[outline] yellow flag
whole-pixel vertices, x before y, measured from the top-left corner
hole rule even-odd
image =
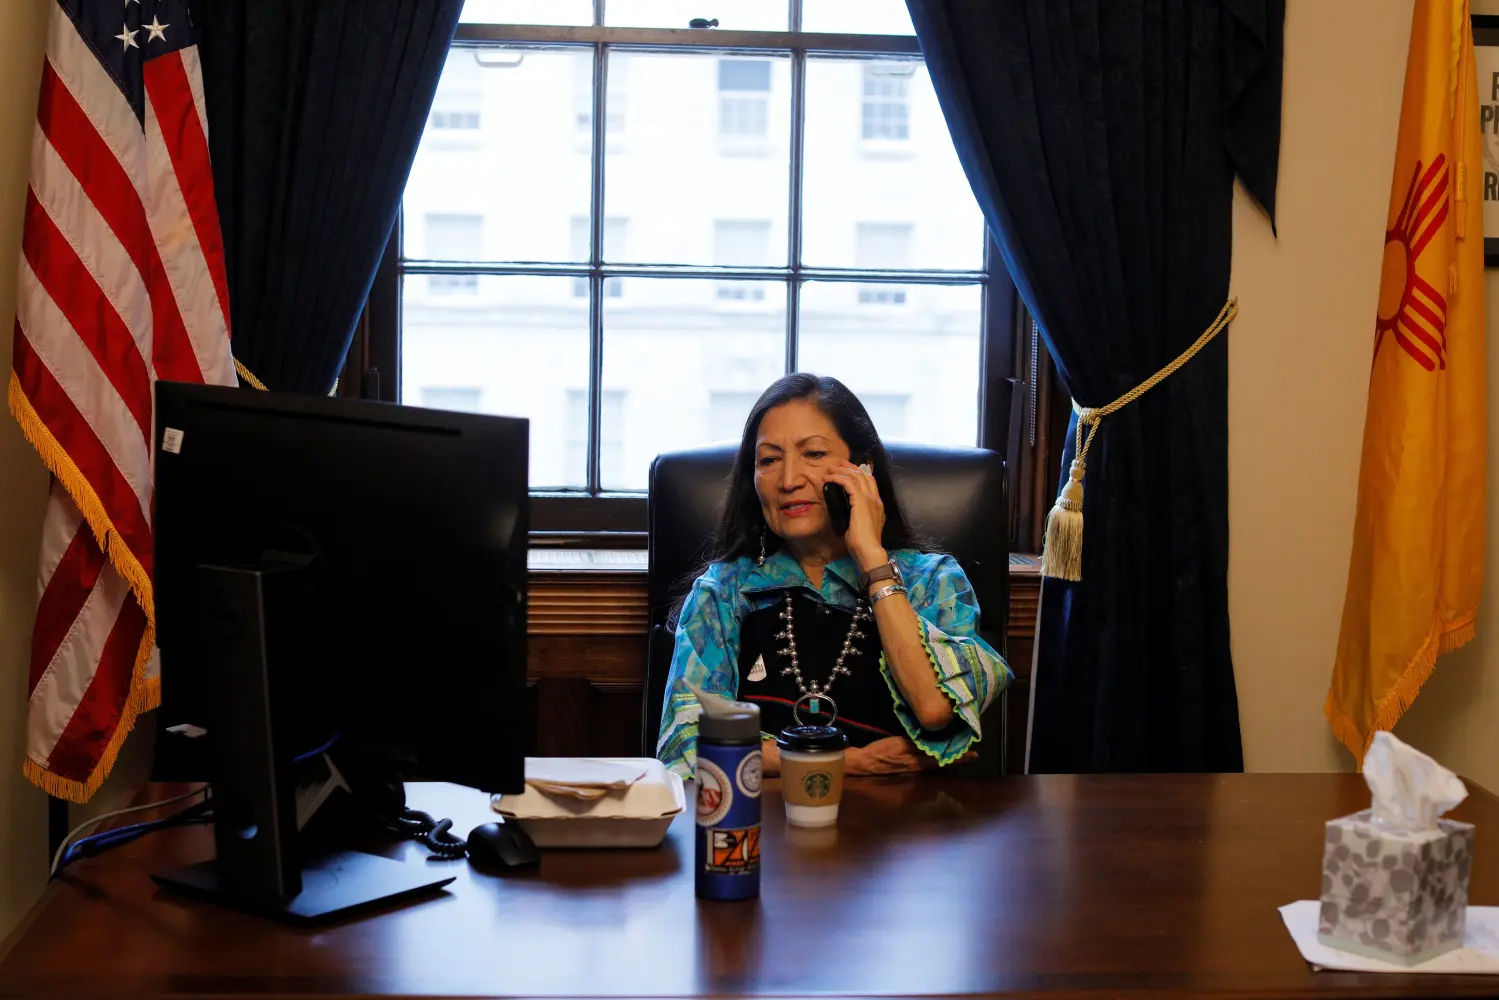
[[[1361,763],[1375,731],[1392,728],[1431,674],[1438,656],[1472,639],[1482,583],[1484,551],[1486,418],[1482,169],[1472,34],[1467,0],[1416,0],[1389,209],[1360,472],[1354,541],[1334,672],[1324,711],[1335,733]]]

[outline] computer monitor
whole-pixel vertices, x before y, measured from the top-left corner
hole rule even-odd
[[[528,422],[522,419],[439,412],[360,401],[162,382],[156,388],[155,533],[154,583],[162,678],[161,728],[202,733],[214,799],[217,865],[191,877],[252,908],[319,908],[307,879],[348,885],[350,858],[315,873],[297,852],[293,764],[327,745],[335,764],[364,775],[452,781],[491,793],[521,792],[528,727],[525,693],[526,562],[528,527]],[[366,855],[351,860],[361,870],[382,859]],[[406,872],[431,887],[431,871]],[[386,869],[387,889],[402,879]]]

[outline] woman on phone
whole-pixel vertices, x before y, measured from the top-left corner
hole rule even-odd
[[[666,692],[657,756],[685,778],[694,772],[699,704],[685,681],[709,692],[753,702],[762,708],[765,774],[778,774],[779,758],[773,735],[792,722],[792,707],[801,699],[801,719],[826,722],[835,702],[838,724],[848,738],[847,774],[894,774],[942,766],[962,760],[980,738],[980,714],[1013,677],[1003,659],[977,633],[980,611],[970,583],[954,558],[920,548],[901,510],[883,445],[862,403],[837,379],[798,373],[782,377],[762,394],[746,421],[710,563],[693,583],[678,612],[674,655]]]

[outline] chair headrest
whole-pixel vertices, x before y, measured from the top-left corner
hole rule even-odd
[[[886,443],[896,487],[910,524],[939,548],[959,556],[966,566],[978,564],[997,572],[1008,572],[1004,458],[988,449]],[[677,597],[676,587],[702,566],[707,556],[707,546],[720,518],[737,445],[728,443],[668,453],[657,456],[650,471],[650,594],[653,616]]]

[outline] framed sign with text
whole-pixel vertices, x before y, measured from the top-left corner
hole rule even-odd
[[[1499,15],[1473,15],[1472,20],[1478,88],[1479,123],[1482,138],[1485,267],[1499,267]]]

